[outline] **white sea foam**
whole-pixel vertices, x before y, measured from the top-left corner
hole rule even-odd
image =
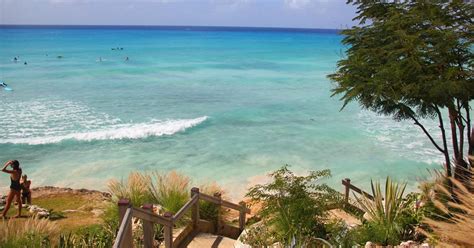
[[[207,118],[207,116],[192,119],[169,120],[163,121],[153,121],[149,123],[127,124],[121,124],[112,126],[105,129],[85,132],[73,133],[65,135],[55,136],[34,137],[7,139],[0,139],[0,143],[25,144],[34,145],[56,143],[66,140],[88,141],[101,140],[133,139],[138,139],[156,136],[171,135],[180,132],[204,122]]]
[[[369,111],[361,111],[358,116],[361,122],[363,130],[369,135],[374,137],[378,144],[388,148],[398,154],[402,157],[428,163],[442,163],[443,159],[439,152],[433,146],[421,130],[410,121],[402,121],[398,122],[387,116],[381,116]],[[440,142],[438,135],[439,130],[435,121],[431,120],[423,120],[423,123],[428,130],[433,133],[434,139],[438,142]]]
[[[33,145],[57,143],[67,140],[85,141],[104,140],[133,139],[139,139],[154,136],[172,135],[198,125],[206,120],[208,116],[204,116],[193,119],[161,120],[152,120],[148,122],[140,123],[123,123],[120,119],[112,117],[103,113],[98,113],[81,104],[68,101],[46,101],[36,100],[36,101],[17,103],[15,104],[5,103],[0,111],[0,115],[6,117],[0,119],[0,126],[4,127],[0,133],[0,143],[23,144]]]

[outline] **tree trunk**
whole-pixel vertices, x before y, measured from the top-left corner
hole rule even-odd
[[[439,122],[439,127],[441,131],[443,144],[443,148],[441,152],[442,152],[445,158],[445,167],[446,177],[451,177],[452,175],[451,170],[451,166],[448,148],[447,147],[447,141],[446,132],[444,126],[443,118],[441,112],[437,106],[435,106],[435,109],[437,113]]]
[[[456,121],[458,117],[458,115],[455,110],[451,109],[453,108],[448,108],[449,112],[450,126],[452,138],[452,144],[454,159],[454,177],[459,180],[461,180],[465,179],[466,175],[466,163],[463,158],[459,149],[459,146],[457,130],[458,126]]]
[[[471,166],[473,166],[474,160],[474,129],[473,127],[470,133],[469,149],[468,154],[468,155],[472,157],[470,161],[471,162]]]

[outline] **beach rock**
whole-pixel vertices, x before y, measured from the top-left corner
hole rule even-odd
[[[414,241],[410,240],[409,241],[405,241],[401,243],[400,243],[399,247],[402,248],[406,248],[417,247],[418,244]]]
[[[365,248],[375,248],[376,247],[375,244],[371,243],[373,242],[368,241],[368,243],[367,241],[364,247]]]
[[[36,205],[31,205],[27,207],[27,208],[31,214],[35,215],[41,218],[44,218],[49,217],[50,213],[47,209],[42,208]]]
[[[424,243],[419,246],[421,248],[430,248],[430,245],[428,243]]]

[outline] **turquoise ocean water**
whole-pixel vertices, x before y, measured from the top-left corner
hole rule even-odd
[[[378,179],[390,175],[415,185],[417,179],[427,174],[427,168],[439,168],[440,157],[420,131],[410,123],[400,123],[361,109],[353,103],[340,113],[341,102],[330,96],[331,83],[325,76],[332,73],[345,48],[341,44],[341,36],[330,30],[294,30],[170,27],[101,27],[97,28],[83,27],[68,28],[62,27],[1,27],[0,32],[0,79],[10,85],[15,91],[0,91],[0,161],[17,158],[35,185],[51,185],[105,189],[107,179],[125,177],[129,171],[164,170],[179,170],[192,177],[195,182],[215,181],[227,188],[231,195],[239,196],[248,185],[259,181],[262,175],[288,163],[299,173],[309,170],[329,168],[334,176],[328,181],[339,189],[340,178],[350,177],[357,184],[367,186],[371,178]],[[0,175],[0,188],[7,189],[9,182],[8,175]],[[16,64],[13,60],[15,56],[20,58]],[[124,50],[111,50],[118,47]]]

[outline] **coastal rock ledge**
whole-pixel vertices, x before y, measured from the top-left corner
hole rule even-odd
[[[96,190],[84,189],[85,188],[79,189],[65,188],[61,187],[49,186],[42,186],[40,187],[32,188],[32,194],[34,198],[40,198],[47,197],[53,195],[65,194],[76,195],[85,195],[90,196],[96,198],[103,198],[103,200],[108,200],[111,198],[111,194],[109,193]]]

